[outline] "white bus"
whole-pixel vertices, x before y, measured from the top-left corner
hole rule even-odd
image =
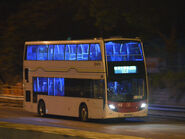
[[[90,119],[124,118],[129,117],[142,117],[147,116],[148,108],[148,87],[146,70],[145,59],[141,40],[137,38],[113,38],[105,39],[99,38],[101,39],[84,40],[52,41],[35,41],[25,42],[24,60],[23,67],[23,77],[25,97],[24,104],[25,111],[36,112],[41,116],[48,114],[65,116],[78,117],[83,121]]]

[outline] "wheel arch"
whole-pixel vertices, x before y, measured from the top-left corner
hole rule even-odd
[[[79,112],[78,110],[79,114],[80,117],[80,111],[82,106],[86,106],[87,110],[88,113],[88,108],[86,103],[85,102],[81,102],[79,106]]]
[[[42,103],[45,105],[45,103],[43,99],[39,99],[38,104],[38,106],[41,102]]]
[[[39,106],[42,102],[46,108],[46,106],[45,103],[43,99],[40,99],[38,102],[37,107],[37,111],[39,114]]]

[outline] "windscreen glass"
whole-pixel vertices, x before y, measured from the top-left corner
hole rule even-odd
[[[132,79],[116,80],[118,81],[113,80],[109,80],[107,85],[107,90],[108,100],[111,101],[119,102],[130,101],[135,101],[143,99],[145,99],[146,95],[146,83],[144,78],[130,78]]]
[[[105,44],[106,49],[107,61],[143,61],[143,54],[141,44],[139,41],[107,41]]]

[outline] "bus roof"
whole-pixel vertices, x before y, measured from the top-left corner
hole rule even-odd
[[[108,41],[121,40],[127,40],[130,41],[128,40],[135,41],[140,41],[142,40],[137,37],[135,38],[129,38],[115,37],[110,37],[112,38],[108,38],[104,39],[104,41]]]
[[[66,44],[81,43],[98,43],[102,41],[107,41],[122,40],[127,40],[138,41],[142,41],[138,38],[128,38],[116,37],[112,37],[110,38],[105,38],[107,39],[99,38],[90,39],[78,40],[64,40],[48,41],[27,41],[26,40],[25,45],[33,45],[46,44],[44,45],[53,44],[61,44],[61,43],[65,44],[68,43]]]

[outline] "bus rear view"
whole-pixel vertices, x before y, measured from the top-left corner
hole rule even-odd
[[[140,40],[138,39],[107,39],[105,41],[107,72],[107,107],[106,118],[127,117],[142,117],[147,116],[148,109],[147,94],[148,90],[147,83],[147,78],[145,61],[142,44]]]

